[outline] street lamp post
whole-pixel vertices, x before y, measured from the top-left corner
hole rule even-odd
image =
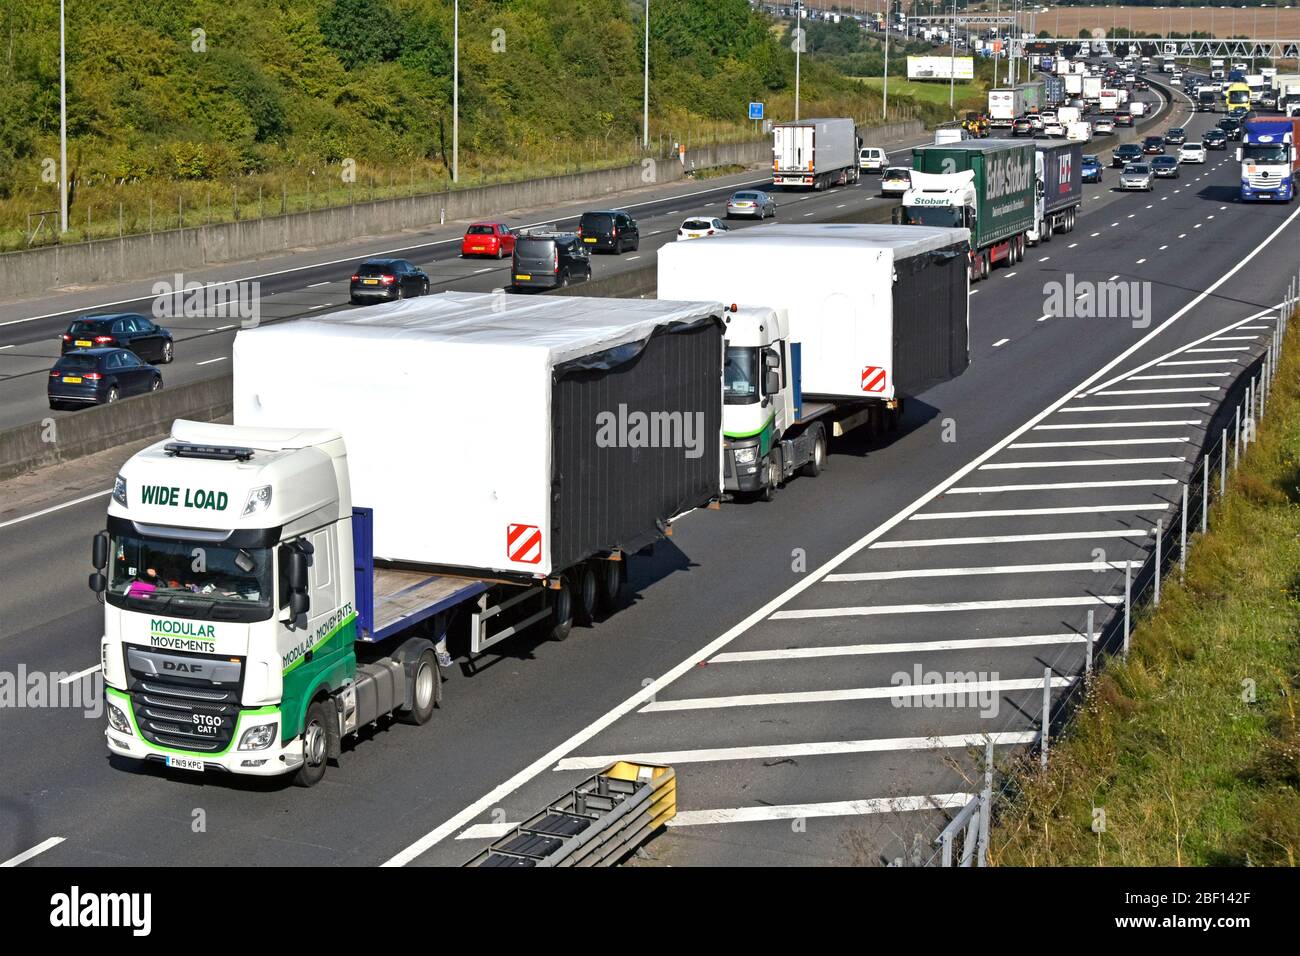
[[[958,23],[957,18],[957,0],[953,0],[953,19],[950,32],[950,109],[954,109],[955,97],[955,43]]]
[[[649,44],[649,0],[646,0],[645,9],[645,34],[644,57],[644,79],[643,102],[643,148],[648,148],[648,91],[649,87],[648,74]]]
[[[458,104],[459,82],[459,45],[458,41],[459,29],[459,0],[455,0],[454,9],[453,60],[453,140],[452,163],[452,182],[458,182],[458,125],[459,121]]]
[[[800,59],[803,43],[802,20],[802,9],[801,0],[796,3],[796,21],[794,37],[795,41],[796,63],[796,78],[794,118],[797,123],[800,117]]]
[[[68,232],[68,186],[67,163],[66,96],[65,23],[64,0],[60,0],[60,195],[61,233]]]
[[[885,34],[883,87],[882,120],[887,120],[888,88],[889,48],[890,18],[892,0],[885,0],[885,18],[884,22]]]

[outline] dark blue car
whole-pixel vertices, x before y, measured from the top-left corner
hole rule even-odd
[[[143,360],[167,364],[174,359],[174,346],[172,333],[143,315],[135,313],[84,316],[72,322],[61,336],[61,352],[65,354],[74,350],[101,347],[117,347],[131,350]]]
[[[129,396],[157,390],[163,386],[161,372],[125,348],[92,348],[69,352],[58,359],[49,375],[47,390],[50,408],[54,409],[111,403]]]
[[[1082,181],[1088,183],[1100,183],[1103,179],[1103,166],[1098,157],[1092,154],[1083,156],[1081,171],[1082,177]]]

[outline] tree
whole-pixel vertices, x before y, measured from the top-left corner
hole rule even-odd
[[[360,65],[395,60],[402,49],[396,15],[380,0],[333,0],[320,18],[321,32],[325,41],[345,67],[352,69]]]

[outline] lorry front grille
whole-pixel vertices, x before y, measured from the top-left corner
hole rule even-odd
[[[206,680],[145,671],[150,665],[139,652],[134,656],[128,652],[129,693],[136,724],[142,737],[157,745],[199,753],[219,753],[230,745],[239,717],[243,668],[242,661],[225,658],[218,661],[225,669],[215,676],[226,680]],[[205,662],[213,662],[211,657],[169,654],[165,657],[171,662],[189,662],[193,673]]]

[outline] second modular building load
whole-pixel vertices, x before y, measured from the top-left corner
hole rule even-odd
[[[710,300],[787,310],[791,340],[800,344],[803,393],[812,397],[834,399],[890,399],[918,392],[963,373],[968,364],[968,233],[966,229],[854,224],[773,225],[698,240],[666,244],[658,254],[658,295],[661,300]]]
[[[577,297],[535,298],[450,292],[240,332],[234,344],[234,418],[236,425],[337,429],[345,439],[352,500],[375,508],[374,555],[377,560],[514,577],[544,577],[600,553],[635,551],[657,539],[672,517],[715,500],[721,493],[723,307],[717,302],[674,303]]]

